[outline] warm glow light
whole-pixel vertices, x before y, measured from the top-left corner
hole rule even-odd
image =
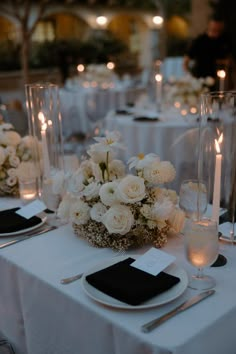
[[[181,103],[177,101],[174,103],[174,105],[176,108],[180,108],[181,107]]]
[[[226,76],[226,72],[223,70],[218,70],[217,72],[217,76],[222,79],[224,79]]]
[[[96,19],[96,23],[100,26],[105,26],[106,25],[108,21],[106,17],[104,16],[98,16]]]
[[[152,20],[154,24],[158,26],[162,25],[164,20],[163,19],[161,16],[154,16]]]
[[[42,124],[45,123],[45,117],[43,113],[41,112],[38,113],[38,118],[41,122]]]
[[[181,115],[186,116],[187,114],[187,110],[186,109],[182,109],[181,111]]]
[[[52,126],[52,121],[50,120],[48,120],[48,125],[51,126]]]
[[[218,140],[216,138],[215,141],[215,148],[217,153],[219,154],[221,152],[220,147],[221,142],[222,144],[223,138],[223,134],[222,132]]]
[[[109,70],[113,70],[115,67],[115,66],[114,62],[108,62],[107,65],[106,65]]]
[[[77,67],[77,71],[79,72],[83,72],[85,70],[85,66],[82,64],[78,64]]]
[[[195,114],[197,113],[197,108],[195,107],[191,107],[190,109],[190,113]]]
[[[155,75],[155,79],[157,82],[161,82],[162,80],[162,75],[161,74],[157,74]]]

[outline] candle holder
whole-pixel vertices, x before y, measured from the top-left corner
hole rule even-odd
[[[236,92],[227,92],[220,91],[203,94],[201,98],[200,140],[199,159],[198,169],[199,177],[205,181],[207,185],[208,193],[209,212],[212,219],[218,223],[218,230],[222,233],[221,238],[230,242],[236,242],[235,229],[236,179],[236,142],[235,138],[236,130]]]
[[[50,83],[37,83],[35,84],[27,84],[25,87],[28,115],[29,135],[31,136],[34,153],[34,161],[36,172],[38,190],[37,191],[38,197],[44,201],[48,209],[55,211],[57,208],[59,201],[59,195],[56,195],[53,190],[53,178],[59,171],[64,169],[63,163],[64,159],[63,154],[63,142],[62,135],[61,118],[59,104],[59,93],[58,86]]]

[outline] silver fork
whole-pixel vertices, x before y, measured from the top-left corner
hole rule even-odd
[[[79,273],[79,274],[66,278],[61,279],[60,282],[62,284],[69,284],[75,281],[80,279],[83,275],[83,273]]]

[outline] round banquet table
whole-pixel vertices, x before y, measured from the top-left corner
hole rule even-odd
[[[107,115],[106,120],[105,129],[110,131],[117,130],[120,132],[126,149],[119,152],[119,158],[127,162],[130,157],[135,156],[141,153],[146,154],[151,153],[155,153],[160,156],[161,160],[169,161],[175,166],[176,172],[176,179],[170,186],[178,190],[182,179],[195,178],[197,175],[198,140],[199,138],[199,128],[196,119],[188,120],[178,116],[174,119],[165,119],[165,115],[163,114],[159,116],[161,120],[156,121],[148,119],[147,120],[137,121],[134,119],[134,115],[122,114],[116,114],[115,112],[111,112]]]

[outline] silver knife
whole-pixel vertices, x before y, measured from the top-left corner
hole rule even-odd
[[[52,230],[56,228],[55,226],[49,226],[40,230],[36,233],[31,232],[19,238],[9,241],[6,242],[0,245],[0,249],[7,247],[14,244],[25,240],[42,234]]]
[[[211,295],[215,293],[215,290],[210,290],[202,292],[197,295],[196,295],[191,298],[167,313],[162,316],[155,319],[141,326],[142,333],[143,332],[147,333],[149,332],[167,320],[179,313],[187,309],[201,301]]]

